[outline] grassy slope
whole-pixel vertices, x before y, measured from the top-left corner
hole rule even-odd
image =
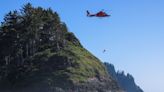
[[[100,61],[94,56],[85,49],[77,46],[71,45],[70,46],[68,49],[73,52],[76,56],[76,58],[78,58],[76,62],[78,63],[79,67],[70,67],[69,69],[73,75],[71,75],[71,80],[80,81],[84,81],[88,78],[91,78],[97,76],[106,76],[107,73],[106,73],[105,69]]]
[[[31,57],[35,60],[32,60],[32,61],[43,62],[47,61],[52,62],[61,62],[59,61],[49,61],[49,58],[51,58],[55,56],[64,57],[71,59],[68,61],[69,60],[65,61],[68,62],[72,64],[72,66],[66,67],[66,68],[55,71],[53,71],[51,75],[52,77],[48,80],[51,80],[53,83],[58,81],[59,82],[64,81],[62,80],[68,81],[72,81],[70,82],[76,83],[85,82],[88,78],[97,77],[102,77],[107,76],[107,73],[103,65],[98,59],[85,49],[79,46],[77,46],[69,42],[69,45],[67,47],[56,52],[55,52],[50,49],[48,49],[42,52],[38,53],[36,53],[34,57]],[[37,70],[36,67],[35,69]]]

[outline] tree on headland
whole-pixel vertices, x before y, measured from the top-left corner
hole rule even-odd
[[[65,44],[64,35],[67,31],[67,29],[66,24],[61,22],[59,17],[57,13],[52,10],[51,8],[45,9],[44,9],[40,7],[34,7],[29,3],[25,5],[24,5],[20,11],[14,10],[5,15],[4,20],[1,24],[0,27],[0,79],[7,78],[5,77],[10,77],[10,75],[18,74],[19,75],[21,69],[24,68],[25,61],[28,57],[32,56],[36,53],[44,50],[48,48],[52,48],[55,50],[60,50],[60,48],[64,47]],[[8,80],[14,82],[14,81],[18,76],[14,78],[8,78],[12,80]]]

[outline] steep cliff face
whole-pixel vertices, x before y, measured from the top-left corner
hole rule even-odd
[[[0,91],[3,92],[121,92],[121,91],[116,82],[108,74],[103,64],[94,56],[83,47],[73,33],[68,32],[66,25],[60,21],[58,14],[50,9],[44,9],[40,7],[35,8],[30,5],[32,4],[28,4],[23,7],[22,12],[16,11],[11,12],[5,16],[5,21],[1,24],[0,33]]]
[[[121,72],[116,72],[114,66],[114,65],[108,63],[104,63],[107,69],[109,74],[111,75],[113,79],[115,79],[120,86],[121,87],[127,92],[143,92],[143,90],[138,86],[136,84],[134,80],[133,76],[128,73],[126,76],[123,71]]]

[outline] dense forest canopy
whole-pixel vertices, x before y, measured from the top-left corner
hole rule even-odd
[[[0,48],[1,60],[4,60],[6,64],[10,63],[10,61],[14,59],[18,59],[18,58],[22,60],[22,59],[34,54],[34,53],[43,49],[50,46],[59,45],[60,41],[63,41],[60,39],[62,39],[60,35],[65,33],[63,32],[66,31],[67,31],[66,25],[65,24],[60,22],[60,19],[57,13],[52,11],[50,8],[46,10],[40,7],[35,8],[33,7],[32,7],[30,3],[29,3],[25,5],[22,10],[18,11],[11,11],[7,14],[5,15],[4,22],[2,22],[0,30]],[[52,42],[57,42],[57,44],[55,44]],[[11,57],[14,56],[18,56],[14,58]]]
[[[3,78],[7,78],[11,82],[15,80],[19,76],[14,76],[15,75],[20,74],[21,69],[23,71],[27,69],[24,69],[26,64],[25,60],[34,55],[35,53],[40,52],[48,48],[52,48],[55,51],[60,50],[60,49],[65,47],[68,42],[72,40],[75,40],[73,33],[68,32],[67,29],[66,24],[60,21],[58,14],[51,9],[44,9],[40,7],[35,8],[29,3],[25,5],[24,5],[22,9],[19,11],[11,11],[7,14],[5,15],[4,20],[1,24],[0,29],[0,80],[3,80]],[[81,44],[77,42],[76,44]],[[12,78],[8,78],[11,77],[12,76]],[[15,77],[14,79],[13,76]]]

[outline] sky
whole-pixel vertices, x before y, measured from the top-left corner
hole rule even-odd
[[[55,11],[57,11],[60,16],[61,20],[67,24],[69,31],[73,32],[81,42],[83,46],[96,56],[103,62],[108,62],[114,64],[117,70],[123,70],[127,73],[132,74],[135,79],[136,83],[146,92],[164,92],[164,72],[161,71],[164,70],[164,9],[164,0],[0,0],[0,20],[2,23],[4,15],[10,11],[10,10],[21,9],[22,6],[28,2],[32,3],[33,6],[41,6],[45,8],[51,8]],[[95,13],[103,9],[112,16],[108,18],[99,18],[93,17],[91,18],[86,16],[86,10],[88,10],[92,13]],[[106,52],[104,54],[103,51],[105,48]]]

